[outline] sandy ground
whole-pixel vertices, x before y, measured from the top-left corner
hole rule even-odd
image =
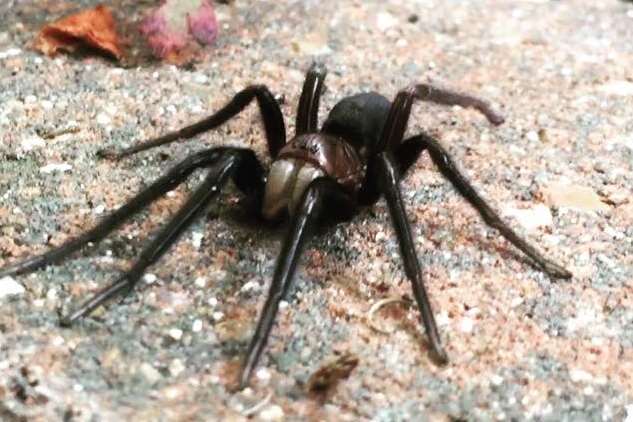
[[[89,227],[187,155],[204,147],[228,144],[252,147],[265,161],[265,147],[256,106],[225,126],[193,140],[139,154],[118,163],[95,158],[100,147],[129,145],[202,118],[251,82],[265,83],[280,98],[289,134],[294,132],[294,113],[305,70],[316,59],[330,69],[320,118],[343,96],[374,89],[390,97],[413,81],[428,81],[488,98],[506,117],[506,123],[495,129],[473,110],[417,104],[408,131],[426,130],[441,139],[479,190],[521,234],[575,274],[571,281],[552,281],[480,219],[423,156],[401,184],[419,255],[450,363],[440,367],[431,360],[417,310],[397,302],[368,317],[370,306],[384,298],[411,297],[384,202],[362,212],[350,223],[330,229],[310,243],[250,388],[236,394],[230,390],[269,284],[283,231],[251,223],[240,209],[240,195],[233,186],[150,272],[132,296],[103,308],[72,329],[58,327],[58,311],[70,308],[129,266],[153,231],[175,211],[200,179],[197,175],[102,242],[60,264],[29,274],[0,280],[0,417],[6,421],[214,420],[275,420],[633,420],[633,114],[633,4],[617,0],[445,1],[430,0],[249,2],[240,0],[215,7],[222,26],[217,44],[186,69],[151,61],[125,67],[98,57],[61,55],[51,60],[28,48],[41,23],[93,3],[5,1],[0,4],[0,267],[59,244]],[[309,377],[338,354],[359,359],[355,369],[323,396],[307,393]],[[144,7],[130,1],[113,3],[118,19],[131,23],[140,18]]]

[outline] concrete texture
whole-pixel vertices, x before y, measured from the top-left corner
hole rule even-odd
[[[227,144],[251,146],[263,157],[265,149],[256,106],[219,130],[190,141],[146,152],[117,163],[95,159],[95,152],[102,147],[128,145],[194,121],[220,106],[251,81],[267,84],[280,98],[290,134],[304,71],[315,58],[328,65],[327,91],[322,101],[322,117],[342,96],[373,89],[390,97],[413,81],[428,81],[488,98],[506,117],[506,124],[495,129],[474,111],[417,104],[409,128],[411,134],[424,129],[440,138],[481,192],[528,239],[575,274],[571,281],[552,281],[487,226],[438,173],[425,155],[402,184],[420,259],[451,364],[439,367],[430,360],[416,309],[396,301],[369,319],[369,306],[384,298],[410,296],[384,202],[322,235],[310,244],[250,389],[235,394],[230,389],[270,281],[281,231],[247,222],[233,187],[155,267],[136,292],[70,329],[58,327],[58,311],[73,306],[128,266],[151,234],[180,205],[199,177],[168,195],[103,242],[45,270],[0,281],[0,419],[9,421],[176,420],[457,420],[633,420],[633,116],[633,4],[614,0],[528,1],[237,1],[216,7],[222,29],[216,45],[191,66],[180,68],[140,59],[124,67],[100,57],[60,55],[52,60],[28,49],[41,24],[95,2],[11,1],[0,3],[0,267],[60,243],[86,229],[185,156],[204,147]],[[313,374],[337,374],[322,367],[342,355],[350,372],[326,394],[315,395],[306,389]],[[126,29],[140,18],[146,3],[112,1],[113,8]]]

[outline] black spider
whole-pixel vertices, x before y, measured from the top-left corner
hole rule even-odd
[[[413,85],[399,92],[392,103],[377,93],[363,93],[344,98],[332,109],[319,132],[317,123],[318,107],[325,76],[324,68],[313,65],[307,74],[298,106],[295,137],[287,143],[281,109],[265,85],[253,85],[237,93],[227,105],[213,115],[190,126],[121,151],[101,151],[100,156],[119,158],[182,138],[189,138],[219,126],[242,111],[253,99],[257,100],[261,112],[269,151],[273,161],[268,176],[252,150],[232,147],[217,147],[198,152],[188,157],[89,231],[57,248],[0,270],[0,277],[34,270],[60,260],[88,243],[100,240],[134,213],[183,182],[197,168],[208,168],[207,176],[178,212],[141,253],[136,263],[114,282],[80,306],[77,310],[61,319],[61,324],[68,326],[114,296],[128,293],[136,284],[148,266],[155,262],[218,194],[230,178],[242,192],[255,200],[264,218],[274,220],[290,215],[291,222],[278,259],[269,292],[253,337],[249,345],[240,380],[240,387],[245,387],[265,345],[280,303],[289,289],[302,248],[312,230],[326,219],[330,222],[350,219],[361,206],[373,205],[382,195],[386,199],[399,244],[406,274],[413,286],[413,291],[435,360],[446,363],[448,357],[443,349],[428,298],[398,184],[402,176],[426,149],[443,175],[450,180],[459,193],[475,207],[486,223],[500,231],[505,238],[530,257],[537,266],[552,277],[569,278],[573,275],[562,267],[547,259],[509,228],[486,203],[457,168],[449,155],[439,142],[424,132],[403,140],[413,101],[418,100],[475,108],[496,126],[504,121],[483,101],[474,97],[439,89],[426,84]]]

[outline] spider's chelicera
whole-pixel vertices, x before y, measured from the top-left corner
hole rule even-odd
[[[217,147],[198,152],[188,157],[103,220],[97,226],[57,248],[1,269],[0,276],[29,272],[61,260],[88,243],[100,240],[133,214],[183,182],[196,169],[207,168],[207,176],[178,212],[142,251],[139,258],[128,271],[61,320],[62,325],[70,325],[113,297],[128,293],[137,283],[148,266],[156,261],[219,193],[228,180],[232,179],[238,189],[255,200],[264,218],[274,220],[289,216],[291,221],[278,258],[271,285],[253,337],[248,347],[239,382],[241,387],[246,386],[264,348],[281,301],[289,290],[302,248],[315,227],[325,221],[334,222],[350,219],[360,207],[373,205],[381,196],[385,198],[397,236],[406,274],[412,285],[413,291],[429,341],[432,354],[438,362],[447,362],[447,356],[442,346],[424,283],[399,186],[402,177],[425,149],[441,172],[464,198],[474,206],[487,224],[495,228],[510,242],[530,257],[541,270],[555,278],[571,278],[571,273],[561,266],[547,259],[511,229],[487,204],[458,169],[444,147],[428,134],[423,133],[403,139],[413,103],[417,100],[476,108],[494,125],[502,124],[503,118],[480,99],[422,84],[414,85],[399,92],[392,103],[378,93],[362,93],[345,98],[335,105],[319,131],[317,121],[319,101],[326,73],[322,67],[314,64],[308,71],[300,98],[296,119],[296,135],[287,143],[283,117],[280,108],[266,86],[253,85],[237,93],[229,103],[213,115],[185,128],[121,151],[104,150],[99,155],[116,159],[180,139],[189,138],[219,126],[238,114],[255,98],[260,108],[269,152],[273,160],[268,176],[252,150],[233,147]]]

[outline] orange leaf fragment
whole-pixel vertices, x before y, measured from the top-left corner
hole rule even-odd
[[[94,8],[81,11],[44,26],[40,31],[35,41],[35,48],[47,55],[54,56],[59,50],[73,52],[80,47],[91,47],[106,53],[117,59],[122,59],[123,53],[115,27],[115,21],[109,7],[99,5]]]

